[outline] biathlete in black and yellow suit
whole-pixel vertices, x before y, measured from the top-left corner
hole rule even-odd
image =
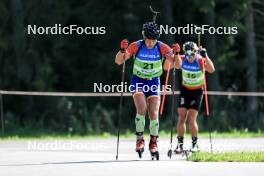
[[[118,64],[122,64],[126,60],[132,57],[134,58],[134,62],[133,73],[131,79],[131,84],[130,86],[137,112],[135,120],[137,141],[136,142],[136,152],[142,153],[144,150],[144,146],[145,144],[143,135],[145,128],[145,116],[147,111],[150,119],[149,131],[150,130],[150,137],[149,149],[152,154],[158,154],[157,140],[159,133],[159,122],[158,115],[160,104],[160,77],[163,71],[162,60],[163,57],[171,63],[175,62],[177,69],[181,65],[181,61],[180,56],[176,57],[173,52],[173,49],[169,47],[169,46],[158,40],[160,34],[159,27],[156,23],[152,22],[146,22],[143,26],[143,40],[141,40],[131,43],[127,49],[125,50],[127,43],[126,39],[121,42],[121,48],[124,52],[120,51],[117,53],[115,62]]]

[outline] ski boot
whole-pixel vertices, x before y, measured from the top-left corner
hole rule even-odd
[[[182,154],[184,151],[183,147],[183,143],[178,143],[176,149],[174,151],[175,154]]]
[[[177,138],[178,142],[176,149],[174,151],[175,154],[183,154],[184,151],[183,146],[183,137],[178,136]]]
[[[198,146],[197,142],[194,143],[193,141],[192,146],[190,150],[191,153],[195,153],[200,151],[199,147]]]
[[[158,136],[153,136],[151,135],[150,143],[149,144],[149,148],[151,156],[151,159],[154,160],[154,159],[159,160],[159,154],[158,150],[157,141]]]
[[[136,150],[135,148],[135,150],[138,154],[140,159],[141,157],[142,159],[142,154],[144,151],[145,142],[143,137],[143,133],[137,133]]]

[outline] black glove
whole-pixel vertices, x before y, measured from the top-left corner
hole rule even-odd
[[[201,56],[205,58],[206,56],[207,58],[207,53],[206,49],[201,49],[199,53],[200,53]]]

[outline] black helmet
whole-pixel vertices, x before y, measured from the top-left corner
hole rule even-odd
[[[154,22],[147,22],[143,24],[143,34],[146,38],[151,39],[158,39],[160,35],[160,31],[158,26],[159,25]]]
[[[189,41],[187,42],[185,42],[183,46],[183,51],[186,52],[187,50],[191,50],[195,52],[196,51],[198,50],[197,44],[195,42]]]

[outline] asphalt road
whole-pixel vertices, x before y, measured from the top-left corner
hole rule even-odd
[[[221,162],[217,163],[211,162],[190,162],[181,156],[173,156],[171,160],[166,156],[169,146],[169,139],[162,139],[159,141],[160,161],[151,161],[149,152],[147,151],[143,154],[143,158],[139,159],[137,155],[134,151],[135,141],[130,139],[120,139],[119,161],[115,161],[116,145],[116,139],[100,139],[78,140],[49,140],[13,141],[0,141],[0,176],[48,176],[55,176],[59,175],[68,176],[68,175],[81,176],[85,175],[88,176],[106,175],[123,176],[149,175],[154,176],[159,175],[191,176],[189,175],[202,176],[212,175],[215,176],[225,175],[232,176],[264,176],[264,163],[251,163]],[[213,147],[214,151],[264,151],[264,138],[250,138],[246,139],[213,139]],[[210,151],[209,139],[200,139],[200,147],[202,151]],[[191,142],[187,140],[185,148],[188,148]]]

